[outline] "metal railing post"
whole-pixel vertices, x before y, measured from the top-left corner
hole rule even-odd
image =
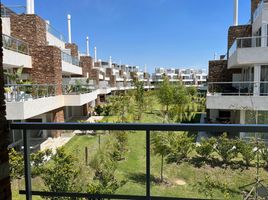
[[[29,140],[26,129],[23,129],[23,140],[24,150],[23,148],[24,154],[24,168],[25,186],[26,196],[26,200],[32,200],[32,196],[31,181],[31,176],[30,159],[30,153]]]
[[[146,199],[149,200],[151,199],[150,186],[150,130],[146,130]]]

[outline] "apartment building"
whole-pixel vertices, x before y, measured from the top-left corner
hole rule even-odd
[[[228,29],[227,55],[227,59],[209,61],[209,67],[207,103],[208,115],[209,121],[213,122],[247,124],[267,124],[268,108],[268,100],[267,96],[268,82],[268,47],[267,43],[268,23],[268,0],[251,0],[251,18],[249,23],[244,25],[238,25],[238,1],[234,0],[234,24]],[[241,137],[245,137],[250,134],[239,133]]]
[[[114,91],[133,89],[133,78],[136,73],[135,67],[131,67],[131,71],[126,65],[120,65],[113,63],[111,56],[108,63],[97,59],[97,47],[92,58],[89,53],[88,38],[86,38],[87,46],[87,50],[86,54],[80,53],[78,45],[72,41],[71,28],[71,15],[67,15],[68,27],[68,38],[67,42],[62,34],[53,27],[53,23],[35,14],[34,10],[33,1],[27,1],[27,9],[26,13],[17,13],[1,4],[1,16],[3,28],[3,64],[5,75],[5,92],[7,119],[14,121],[39,122],[62,122],[67,121],[76,117],[87,116],[92,109]],[[56,138],[61,136],[61,131],[40,131],[31,133],[31,140],[32,148],[39,148],[39,144],[46,140],[49,137]],[[13,145],[20,145],[22,138],[20,134],[13,133],[12,136]]]
[[[182,68],[156,68],[155,71],[156,72],[152,74],[152,77],[153,81],[157,82],[161,82],[163,79],[164,75],[168,77],[171,82],[175,82],[182,81],[183,84],[188,85],[201,86],[207,83],[207,74],[206,70],[202,69]]]

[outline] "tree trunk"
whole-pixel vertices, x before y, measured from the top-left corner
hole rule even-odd
[[[162,153],[161,158],[161,182],[163,182],[163,169],[164,161],[164,157]]]

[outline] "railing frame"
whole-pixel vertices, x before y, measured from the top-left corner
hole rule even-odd
[[[268,133],[268,125],[250,125],[228,124],[130,124],[124,123],[120,124],[102,123],[26,123],[12,123],[9,127],[13,130],[23,130],[24,159],[25,183],[25,190],[19,192],[26,195],[26,200],[32,200],[32,196],[35,195],[51,197],[69,197],[92,198],[122,199],[142,199],[146,200],[159,199],[172,199],[177,200],[190,199],[192,198],[181,198],[159,197],[155,197],[151,196],[150,163],[150,135],[153,133],[150,131],[207,131],[212,132],[216,130],[223,132],[259,132]],[[50,192],[32,191],[31,182],[30,150],[29,149],[29,134],[26,130],[116,130],[121,131],[125,130],[134,131],[146,131],[146,196],[122,195],[107,195],[80,193],[56,192]],[[197,199],[196,197],[191,199]]]

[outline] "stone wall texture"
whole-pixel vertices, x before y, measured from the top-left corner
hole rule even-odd
[[[231,82],[232,80],[232,74],[237,73],[241,73],[241,69],[227,69],[228,62],[226,61],[228,60],[212,60],[214,61],[209,61],[209,67],[208,82]]]
[[[74,43],[66,43],[65,46],[66,49],[70,49],[71,51],[71,55],[74,57],[78,58],[78,46]]]
[[[58,47],[52,46],[36,46],[32,52],[32,57],[33,67],[31,71],[31,75],[33,83],[44,84],[56,84],[57,86],[56,94],[60,95],[62,92],[61,86],[62,82],[62,76],[61,51]]]
[[[109,83],[111,87],[116,87],[116,76],[114,75],[112,75],[111,74]]]
[[[52,122],[57,122],[59,123],[62,122],[60,123],[64,122],[64,109],[63,107],[52,111]],[[51,133],[53,138],[56,138],[61,136],[61,131],[59,130],[53,130]]]
[[[11,36],[15,37],[28,43],[29,43],[30,48],[33,46],[42,46],[47,45],[46,36],[46,24],[44,20],[38,16],[36,15],[29,15],[24,14],[22,15],[11,15]]]
[[[99,85],[99,76],[100,72],[99,69],[91,69],[89,74],[89,78],[95,81],[96,85]]]
[[[8,130],[8,126],[7,121],[5,117],[6,114],[6,110],[4,98],[4,84],[3,80],[4,80],[3,68],[3,64],[2,35],[2,21],[0,18],[0,43],[1,47],[0,54],[0,62],[1,60],[0,67],[0,200],[11,200],[11,192],[10,179],[9,172],[8,157],[8,153],[7,148],[9,139],[8,134],[9,136]]]
[[[88,56],[81,56],[80,59],[80,65],[82,68],[82,72],[84,77],[87,77],[87,74],[90,74],[91,69],[92,71],[93,66],[93,62],[92,57]]]
[[[235,40],[236,38],[243,37],[250,37],[252,34],[252,25],[241,25],[237,26],[231,26],[228,31],[228,48],[229,50]]]

